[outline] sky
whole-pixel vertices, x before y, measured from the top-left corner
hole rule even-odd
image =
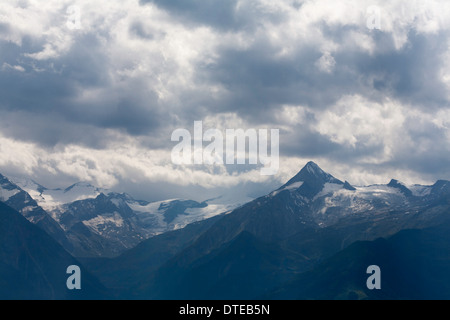
[[[50,188],[65,187],[81,180],[147,200],[186,198],[200,200],[227,192],[257,196],[279,187],[311,160],[336,177],[356,185],[387,183],[392,177],[407,183],[433,184],[438,179],[450,179],[450,1],[433,1],[229,0],[2,0],[0,4],[0,172],[8,176],[29,177]],[[172,132],[180,127],[193,131],[195,121],[202,121],[206,129],[279,129],[280,167],[276,176],[262,176],[258,166],[196,165],[176,165],[171,160]]]

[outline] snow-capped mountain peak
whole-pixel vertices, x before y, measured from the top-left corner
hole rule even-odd
[[[312,162],[308,162],[297,175],[296,175],[284,185],[280,188],[272,193],[271,196],[274,196],[286,190],[293,191],[297,191],[298,194],[309,199],[313,198],[325,188],[328,184],[337,185],[340,187],[344,186],[343,182],[335,178],[330,174],[322,170],[316,163]],[[333,190],[336,187],[331,186]]]
[[[44,192],[47,188],[46,188],[35,181],[31,179],[20,178],[14,177],[9,177],[8,179],[13,183],[18,186],[22,189],[26,191],[27,190],[35,190],[40,192]]]
[[[29,193],[32,198],[36,200],[39,205],[47,211],[51,212],[62,206],[62,205],[76,201],[95,198],[102,193],[108,194],[108,190],[98,188],[87,182],[78,182],[65,189],[49,189],[32,180],[28,179],[11,178],[18,186],[28,193]]]
[[[351,185],[348,181],[345,181],[343,188],[350,191],[356,191],[357,189]]]
[[[264,201],[275,201],[292,213],[309,212],[309,215],[302,215],[303,223],[311,223],[323,227],[328,226],[345,217],[356,215],[361,216],[369,216],[376,212],[387,212],[398,210],[407,206],[413,208],[429,201],[438,199],[441,195],[450,193],[450,181],[439,181],[432,186],[408,185],[392,178],[389,184],[353,187],[348,181],[344,183],[324,171],[314,162],[309,162],[300,172],[280,188],[266,196]],[[417,212],[416,208],[410,212]]]
[[[414,195],[413,194],[412,191],[403,183],[397,180],[394,179],[393,178],[387,186],[393,188],[400,190],[400,192],[409,197]]]
[[[305,169],[312,174],[323,174],[324,172],[315,162],[311,161],[306,164]]]
[[[294,183],[300,182],[311,183],[309,182],[331,183],[344,184],[343,182],[335,178],[330,174],[322,170],[316,163],[312,162],[308,162],[299,173],[286,183],[282,188],[288,187],[290,185]]]
[[[72,189],[77,188],[94,188],[90,183],[86,182],[78,182],[68,187],[63,191],[66,192],[70,192]]]

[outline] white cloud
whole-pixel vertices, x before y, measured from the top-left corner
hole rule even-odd
[[[175,185],[190,186],[196,185],[207,188],[226,187],[231,187],[243,182],[265,182],[267,178],[260,175],[259,169],[248,171],[240,175],[228,173],[224,166],[211,167],[177,166],[172,164],[170,151],[164,150],[145,150],[134,141],[130,140],[127,144],[119,145],[113,145],[106,149],[98,150],[90,148],[72,145],[57,147],[51,150],[41,148],[34,144],[17,141],[0,135],[0,167],[12,172],[23,171],[31,177],[42,175],[52,175],[56,178],[61,175],[72,177],[76,181],[85,181],[94,183],[98,186],[106,188],[114,188],[120,179],[124,179],[137,183],[144,183],[145,181],[170,183]]]
[[[388,157],[392,148],[396,137],[402,131],[402,127],[405,120],[405,109],[398,103],[387,100],[382,103],[376,103],[359,96],[344,96],[336,105],[323,112],[317,114],[319,122],[316,128],[322,134],[329,136],[332,141],[342,144],[347,144],[353,147],[358,143],[362,143],[368,145],[377,145],[381,144],[385,146],[385,156]]]
[[[336,63],[336,62],[333,56],[328,52],[325,52],[320,59],[316,61],[316,66],[321,72],[328,73],[332,73],[335,67]]]
[[[19,65],[14,65],[14,66],[9,64],[5,62],[6,63],[3,63],[1,70],[4,71],[10,69],[10,70],[14,70],[20,72],[25,72],[25,68]]]

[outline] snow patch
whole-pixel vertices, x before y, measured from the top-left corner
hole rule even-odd
[[[275,196],[281,192],[287,190],[292,191],[296,190],[301,187],[304,183],[303,181],[298,181],[300,182],[295,182],[283,188],[272,192],[269,196]]]
[[[0,189],[0,200],[4,202],[8,201],[9,199],[19,193],[21,191],[18,189],[9,190],[1,188]]]
[[[168,200],[170,201],[165,201],[153,202],[146,205],[142,205],[137,202],[127,202],[128,206],[134,211],[140,213],[157,214],[161,205],[169,203],[176,200]]]
[[[103,189],[97,188],[87,183],[83,183],[83,182],[75,184],[65,190],[59,189],[48,189],[41,186],[31,180],[14,178],[14,182],[31,196],[42,208],[48,212],[56,210],[63,205],[77,201],[86,199],[95,198],[101,193],[107,194],[109,192]]]
[[[424,197],[430,195],[432,188],[431,186],[413,185],[411,186],[409,186],[408,189],[411,190],[412,194],[417,197]]]
[[[325,183],[325,184],[322,190],[315,196],[314,200],[325,195],[327,195],[331,193],[333,193],[342,189],[344,185],[332,183]]]
[[[313,165],[312,164],[308,164],[307,167],[308,172],[312,174],[313,176],[316,172],[316,171]]]
[[[117,213],[112,214],[114,215],[100,215],[94,218],[87,221],[83,221],[83,224],[88,227],[94,230],[99,234],[102,234],[101,226],[112,225],[116,227],[120,228],[124,226],[124,221],[122,217]]]
[[[124,202],[123,200],[119,199],[111,199],[110,201],[119,209],[123,206]]]
[[[207,206],[203,208],[187,208],[184,213],[179,215],[169,224],[165,220],[164,214],[172,202],[177,201],[185,201],[180,199],[175,199],[150,203],[145,205],[142,205],[137,202],[127,202],[128,205],[143,223],[153,224],[153,228],[159,229],[160,233],[165,231],[181,229],[192,223],[208,219],[221,214],[229,212],[253,200],[254,199],[242,195],[237,199],[233,199],[226,195],[221,197],[216,198],[205,201]],[[154,226],[156,222],[158,226]]]
[[[291,185],[285,187],[284,190],[291,190],[300,188],[303,184],[304,183],[303,181],[299,181],[299,182],[292,183]]]

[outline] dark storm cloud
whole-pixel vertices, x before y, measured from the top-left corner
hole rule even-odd
[[[9,25],[4,23],[0,23],[0,34],[7,34],[10,30]]]
[[[356,58],[343,56],[342,61],[349,65],[354,64],[355,71],[360,75],[364,77],[366,81],[373,76],[374,81],[367,84],[372,86],[375,90],[374,100],[377,97],[390,96],[425,111],[431,109],[437,109],[449,106],[448,95],[448,90],[442,81],[440,73],[442,66],[441,61],[441,57],[448,49],[447,43],[448,33],[443,32],[433,35],[419,35],[412,31],[408,34],[408,44],[398,51],[394,50],[388,51],[383,50],[372,57],[363,55]],[[377,40],[384,45],[386,41],[380,36]]]
[[[377,52],[373,55],[356,48],[348,48],[335,54],[336,68],[331,74],[320,72],[315,64],[322,54],[316,47],[302,46],[294,56],[283,58],[277,57],[280,48],[272,47],[266,42],[259,42],[245,50],[228,49],[221,51],[218,60],[211,64],[199,66],[199,80],[218,83],[228,90],[229,94],[220,101],[210,101],[209,106],[215,112],[234,111],[250,120],[262,116],[267,117],[267,111],[276,112],[282,104],[299,105],[306,105],[314,109],[325,109],[331,106],[344,95],[360,94],[379,102],[388,96],[421,109],[448,107],[447,89],[439,77],[440,65],[436,63],[446,48],[445,34],[426,37],[410,33],[409,44],[400,50],[394,50]],[[381,43],[392,42],[392,36],[378,36],[376,40]],[[376,41],[375,46],[380,45]]]
[[[13,70],[4,70],[0,74],[0,109],[28,111],[34,113],[47,112],[56,108],[60,105],[63,100],[69,98],[75,94],[77,90],[72,79],[54,72],[46,72],[38,73],[32,72],[30,65],[24,67],[27,72],[22,74]],[[5,50],[3,54],[3,61],[11,65],[15,65],[23,59],[18,47],[14,44],[10,43],[1,42],[0,46]],[[12,55],[20,58],[11,59]]]
[[[210,81],[219,83],[228,90],[229,94],[226,100],[222,101],[216,106],[218,111],[224,112],[231,111],[237,112],[247,118],[252,118],[262,112],[269,110],[276,111],[282,104],[299,105],[308,105],[314,108],[325,108],[333,103],[343,95],[355,92],[360,89],[356,79],[344,69],[336,71],[334,76],[318,72],[315,62],[322,56],[317,49],[309,47],[303,48],[293,57],[285,58],[276,58],[278,48],[273,48],[263,43],[259,44],[245,51],[227,50],[222,52],[219,60],[212,65],[206,66],[202,69],[209,77]]]
[[[412,117],[408,119],[404,135],[405,139],[409,139],[412,143],[399,144],[396,158],[389,165],[396,167],[402,167],[429,176],[431,180],[436,177],[440,179],[450,179],[450,168],[448,164],[450,163],[450,146],[447,135],[448,133],[448,128],[439,127],[433,123],[428,122],[423,119]]]
[[[107,148],[111,142],[116,142],[117,137],[97,126],[73,121],[71,122],[66,119],[62,119],[59,115],[47,113],[39,114],[19,111],[13,112],[2,112],[2,116],[0,119],[0,124],[2,135],[23,141],[32,141],[47,149],[50,149],[55,146],[61,146],[75,144],[96,149],[100,149]]]
[[[41,61],[34,61],[23,54],[25,52],[35,53],[41,51],[42,47],[25,40],[21,47],[9,42],[0,42],[2,62],[12,66],[19,64],[24,67],[25,73],[3,68],[0,74],[0,111],[4,112],[3,123],[7,114],[16,113],[14,127],[3,127],[8,134],[45,145],[53,145],[59,143],[79,143],[91,146],[99,146],[96,141],[103,140],[100,129],[118,129],[133,135],[147,134],[158,129],[165,116],[159,113],[158,96],[145,85],[146,79],[135,79],[123,85],[120,89],[114,88],[110,78],[110,65],[101,43],[95,35],[89,34],[78,39],[76,44],[61,58]],[[82,95],[86,89],[100,92],[94,98],[83,100]]]
[[[295,133],[288,135],[281,141],[280,150],[281,153],[286,156],[301,156],[305,158],[313,159],[319,156],[333,156],[337,151],[342,150],[342,146],[333,142],[327,137],[315,132],[308,128],[305,130],[295,128]]]
[[[235,9],[238,1],[236,0],[217,1],[211,0],[141,0],[140,4],[153,3],[164,9],[176,14],[178,18],[184,19],[187,21],[210,25],[221,28],[234,28],[236,24],[235,15]]]
[[[284,134],[280,142],[280,153],[286,156],[298,156],[307,159],[325,158],[342,163],[349,163],[356,162],[370,155],[382,155],[384,147],[383,142],[373,143],[367,143],[368,138],[360,137],[359,141],[352,145],[340,144],[331,140],[329,136],[324,135],[314,130],[314,125],[301,125],[293,127],[293,132]]]
[[[146,30],[143,24],[137,21],[130,26],[130,30],[129,28],[131,34],[148,40],[153,40],[155,37],[156,36],[152,33]]]
[[[222,1],[210,0],[141,0],[140,3],[144,5],[147,3],[154,3],[159,7],[171,13],[178,22],[193,26],[204,25],[212,27],[218,30],[224,31],[250,29],[256,28],[262,20],[275,22],[283,20],[283,15],[278,12],[270,12],[262,10],[262,8],[249,1],[243,2],[236,0],[226,0]]]
[[[160,40],[164,38],[167,34],[164,32],[159,31],[154,29],[147,26],[141,21],[135,21],[131,23],[130,22],[129,32],[132,37],[136,37],[150,41],[155,40]]]

